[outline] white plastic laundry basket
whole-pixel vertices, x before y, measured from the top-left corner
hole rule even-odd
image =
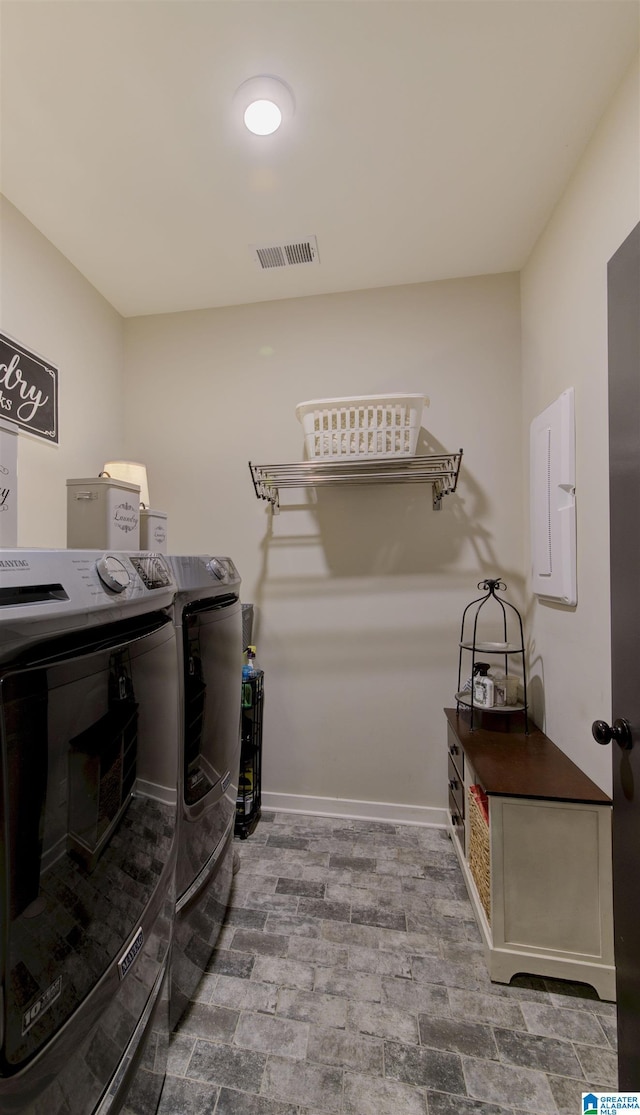
[[[300,403],[296,406],[296,416],[303,426],[307,456],[311,459],[338,460],[353,458],[405,457],[414,455],[424,407],[430,403],[424,395],[410,394],[312,400]]]

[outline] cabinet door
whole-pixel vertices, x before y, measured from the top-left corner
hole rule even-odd
[[[572,803],[493,797],[491,803],[492,923],[494,948],[505,946],[517,950],[552,951],[597,962],[612,963],[613,935],[610,900],[611,886],[611,807]]]

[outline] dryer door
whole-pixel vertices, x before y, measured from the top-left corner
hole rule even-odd
[[[178,897],[190,885],[212,855],[234,816],[238,781],[240,738],[241,640],[242,627],[241,605],[234,594],[189,605],[184,611],[182,631],[184,658],[184,736],[182,786],[183,831],[181,836],[178,870]]]

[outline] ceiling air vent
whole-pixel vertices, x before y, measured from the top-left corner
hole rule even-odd
[[[316,236],[286,243],[272,244],[260,246],[250,246],[254,261],[264,270],[303,265],[318,264],[319,260]]]

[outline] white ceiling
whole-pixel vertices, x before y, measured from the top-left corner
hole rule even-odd
[[[619,0],[1,0],[2,106],[0,119],[2,191],[124,316],[181,310],[513,270],[522,267],[608,101],[638,49],[638,2]],[[293,88],[297,109],[291,126],[270,137],[252,137],[234,117],[232,96],[243,80],[263,72],[281,76]],[[321,265],[262,272],[253,260],[248,246],[311,236],[317,235]]]

